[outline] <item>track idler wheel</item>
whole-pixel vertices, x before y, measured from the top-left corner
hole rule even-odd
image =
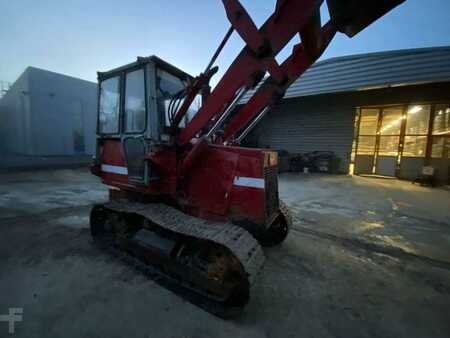
[[[288,234],[290,228],[292,224],[292,218],[289,209],[280,199],[279,204],[279,214],[268,229],[264,233],[263,235],[258,238],[258,240],[262,246],[267,247],[272,247],[277,245],[283,242],[286,238]]]

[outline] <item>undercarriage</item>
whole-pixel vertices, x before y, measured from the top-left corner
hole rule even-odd
[[[153,203],[147,204],[114,201],[104,204],[95,205],[90,214],[91,233],[96,243],[117,255],[121,256],[144,272],[158,276],[175,291],[195,304],[216,315],[225,318],[239,314],[249,301],[250,289],[262,267],[265,259],[261,246],[251,234],[243,228],[232,224],[210,222],[189,216],[174,208],[164,204]],[[275,245],[274,239],[284,239],[287,233],[289,224],[277,221],[268,231],[264,244]]]

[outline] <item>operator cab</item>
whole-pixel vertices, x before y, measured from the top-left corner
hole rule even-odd
[[[159,58],[155,56],[138,58],[136,62],[105,72],[98,72],[99,87],[98,132],[99,136],[116,137],[127,135],[141,135],[156,142],[161,141],[166,130],[170,125],[169,104],[175,96],[184,90],[193,77]],[[192,107],[186,119],[191,119],[196,110]],[[188,121],[184,121],[180,124],[181,128]]]
[[[98,147],[106,140],[120,142],[126,159],[129,180],[135,183],[148,183],[147,178],[152,176],[151,170],[143,157],[150,151],[152,147],[172,141],[169,131],[171,117],[174,113],[174,102],[180,103],[181,94],[193,77],[159,58],[155,56],[149,57],[138,57],[136,62],[105,72],[98,72],[98,121],[97,125]],[[193,104],[179,125],[181,129],[194,116],[200,104],[198,98]],[[97,159],[100,153],[97,149]]]

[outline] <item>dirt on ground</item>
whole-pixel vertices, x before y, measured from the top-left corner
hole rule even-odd
[[[288,175],[280,177],[280,193],[294,212],[294,226],[283,246],[266,250],[267,261],[259,282],[253,287],[250,302],[241,318],[227,321],[214,317],[162,287],[147,277],[95,247],[89,235],[88,216],[91,204],[107,199],[106,188],[85,170],[61,170],[0,175],[0,314],[7,314],[9,308],[23,308],[23,321],[15,323],[15,336],[27,337],[316,337],[450,337],[450,225],[447,218],[450,208],[450,192],[446,190],[412,187],[406,182],[390,182],[341,176],[306,176]],[[0,336],[8,336],[8,322],[0,323]]]

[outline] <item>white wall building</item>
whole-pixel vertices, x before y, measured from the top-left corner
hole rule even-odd
[[[95,141],[97,94],[97,84],[92,82],[32,67],[28,67],[10,88],[0,101],[0,153],[39,156],[89,155],[94,153]]]

